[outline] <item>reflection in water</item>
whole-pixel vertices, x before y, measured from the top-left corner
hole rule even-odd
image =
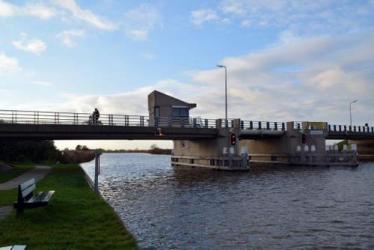
[[[259,248],[274,249],[325,247],[340,248],[374,248],[374,164],[363,164],[356,168],[335,167],[331,168],[281,168],[245,173],[226,172],[196,169],[175,169],[170,166],[170,156],[139,154],[103,154],[102,159],[102,174],[100,178],[100,188],[103,195],[114,208],[137,239],[141,248],[154,249],[237,249]],[[93,162],[82,165],[91,176],[93,171]]]

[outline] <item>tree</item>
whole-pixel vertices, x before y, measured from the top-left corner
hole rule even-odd
[[[54,161],[58,159],[60,152],[56,148],[53,141],[33,140],[25,140],[5,139],[0,140],[0,159],[6,161],[16,162],[29,161],[35,162],[48,161]]]

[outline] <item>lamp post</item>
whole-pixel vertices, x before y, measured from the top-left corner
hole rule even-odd
[[[225,70],[225,126],[227,129],[228,125],[228,114],[226,113],[228,113],[227,109],[228,111],[227,104],[227,67],[224,65],[217,65],[217,67],[222,68],[226,69]]]
[[[350,103],[350,127],[352,127],[352,104],[359,102],[357,101],[359,100],[355,100],[351,102]]]

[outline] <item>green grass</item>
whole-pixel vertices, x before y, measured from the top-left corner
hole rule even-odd
[[[29,249],[137,249],[136,244],[134,239],[126,230],[111,207],[101,198],[96,195],[89,187],[84,178],[83,171],[76,165],[57,165],[52,168],[52,172],[45,178],[37,184],[37,189],[42,191],[51,190],[56,191],[49,205],[45,207],[25,210],[22,216],[16,217],[15,212],[0,222],[0,246],[16,244],[27,244]],[[16,198],[16,194],[15,190],[0,192],[0,204],[5,204],[13,202]]]
[[[18,164],[13,164],[11,165],[15,167],[14,168],[8,171],[0,173],[0,183],[2,183],[10,180],[24,173],[25,172],[30,170],[34,168],[34,164],[28,163],[16,163]]]

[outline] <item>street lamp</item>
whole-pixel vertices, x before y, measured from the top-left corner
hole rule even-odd
[[[352,128],[352,104],[359,102],[357,101],[359,100],[355,100],[351,102],[350,103],[350,125]]]
[[[228,113],[227,109],[228,111],[227,104],[227,67],[224,65],[217,65],[217,67],[222,68],[226,69],[225,70],[225,126],[227,129],[228,125],[228,114],[226,113]]]

